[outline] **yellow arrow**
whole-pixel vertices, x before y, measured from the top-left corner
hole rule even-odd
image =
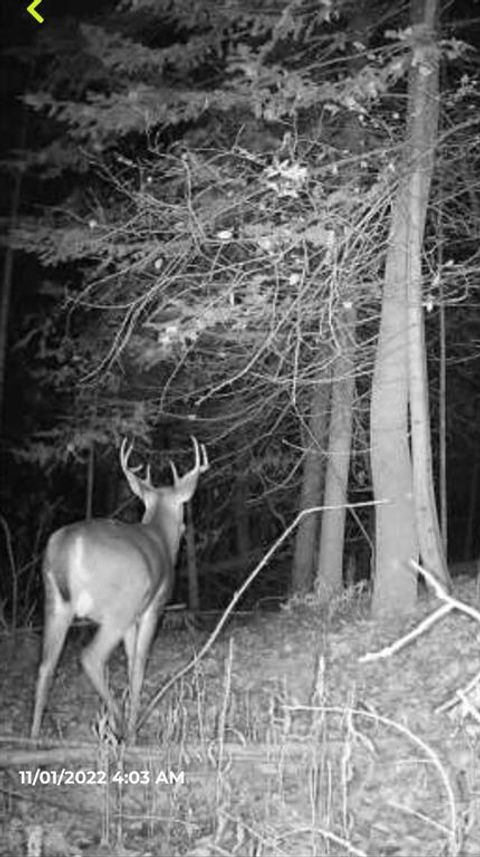
[[[42,23],[44,22],[44,18],[36,11],[36,7],[43,1],[41,0],[32,0],[26,11],[32,15],[36,20],[37,22]]]

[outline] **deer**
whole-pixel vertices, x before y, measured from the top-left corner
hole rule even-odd
[[[123,641],[128,663],[129,705],[126,740],[134,744],[145,667],[159,616],[172,594],[176,561],[184,529],[184,505],[194,496],[199,478],[209,467],[206,448],[192,436],[195,459],[194,467],[180,478],[172,460],[173,485],[155,488],[152,484],[149,464],[143,479],[137,474],[143,465],[131,468],[128,464],[134,446],[123,439],[120,451],[120,464],[131,490],[145,504],[143,517],[140,523],[127,523],[107,518],[95,518],[66,525],[55,531],[49,537],[44,555],[42,570],[45,597],[43,649],[36,686],[31,738],[38,739],[43,715],[54,673],[69,629],[75,617],[89,619],[98,625],[91,642],[81,653],[82,666],[94,688],[105,703],[115,729],[124,720],[109,690],[106,674],[107,662],[119,643]]]

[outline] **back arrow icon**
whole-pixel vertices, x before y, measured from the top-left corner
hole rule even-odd
[[[44,23],[44,18],[36,11],[36,7],[43,1],[41,0],[32,0],[26,11],[32,15],[38,23]]]

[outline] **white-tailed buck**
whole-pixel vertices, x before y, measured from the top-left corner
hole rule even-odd
[[[192,438],[195,452],[194,468],[180,478],[172,461],[173,486],[154,488],[151,482],[149,466],[144,479],[136,475],[140,467],[130,468],[127,463],[133,447],[123,440],[120,453],[121,466],[131,489],[144,502],[145,510],[142,522],[137,524],[124,523],[111,519],[95,519],[64,526],[49,537],[43,564],[43,575],[45,590],[45,621],[42,662],[39,669],[31,736],[37,739],[53,674],[62,650],[67,631],[75,616],[88,618],[99,626],[91,642],[82,652],[82,665],[96,690],[105,701],[115,721],[121,722],[120,712],[110,693],[105,675],[106,665],[113,650],[123,639],[128,661],[130,704],[127,731],[129,739],[134,740],[135,730],[146,661],[159,614],[171,596],[174,580],[174,568],[184,527],[183,505],[192,498],[197,486],[199,475],[207,470],[209,465],[205,447]]]

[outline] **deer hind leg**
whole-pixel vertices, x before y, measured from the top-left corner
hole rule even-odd
[[[128,662],[130,697],[130,703],[127,730],[127,735],[130,743],[135,744],[135,729],[139,711],[141,691],[144,678],[146,663],[157,623],[158,615],[158,609],[155,604],[151,604],[135,625],[128,629],[124,636],[124,644]]]
[[[64,600],[52,582],[47,577],[46,584],[45,619],[42,659],[39,669],[36,688],[34,712],[31,733],[31,737],[35,739],[39,736],[42,717],[53,675],[61,653],[67,632],[73,618],[74,613],[70,602]]]
[[[105,702],[116,725],[121,722],[121,715],[118,707],[114,701],[109,689],[106,678],[106,667],[109,657],[120,642],[124,634],[124,630],[107,623],[99,626],[91,642],[83,651],[81,657],[82,666],[91,682],[98,693]]]

